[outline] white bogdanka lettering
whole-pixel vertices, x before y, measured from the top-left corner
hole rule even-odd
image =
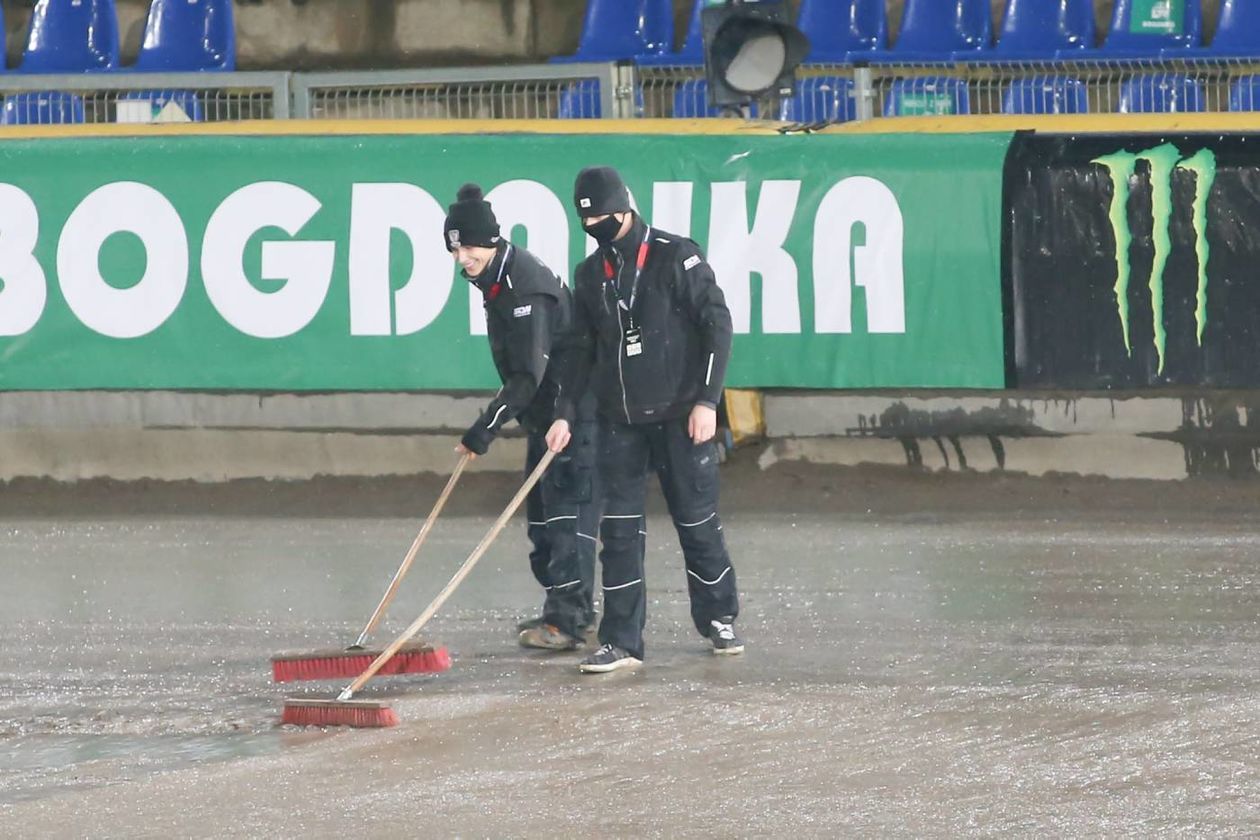
[[[107,184],[89,193],[71,213],[57,238],[56,277],[68,306],[85,326],[105,336],[128,339],[149,334],[167,321],[182,303],[189,273],[189,233],[170,199],[149,185],[130,181]],[[225,321],[244,334],[261,338],[283,338],[305,329],[326,304],[335,264],[337,241],[300,236],[319,216],[324,206],[314,195],[294,184],[266,181],[243,186],[225,197],[206,223],[200,249],[200,273],[209,300]],[[349,333],[356,336],[408,335],[434,324],[449,304],[457,270],[440,237],[446,210],[424,189],[408,183],[351,183],[347,249]],[[812,276],[814,333],[852,333],[852,288],[863,287],[868,332],[905,333],[904,220],[895,194],[878,179],[858,175],[840,180],[825,193],[813,220]],[[711,183],[707,258],[726,294],[737,333],[752,331],[753,275],[761,282],[759,328],[768,335],[802,332],[798,265],[786,246],[797,213],[802,183],[796,180],[766,180],[757,187],[756,209],[749,218],[747,181]],[[38,323],[47,305],[47,275],[34,255],[41,233],[38,209],[28,194],[14,185],[0,183],[0,336],[24,335]],[[572,220],[564,202],[539,181],[521,179],[504,182],[488,193],[504,236],[521,243],[568,283]],[[653,226],[683,236],[691,236],[694,183],[669,180],[653,184]],[[141,278],[113,278],[115,285],[102,276],[99,256],[104,243],[116,234],[131,234],[143,245],[145,257]],[[468,283],[468,322],[471,335],[486,334],[481,294]],[[269,235],[262,243],[257,282],[245,266],[246,245],[267,229],[278,229],[286,238]],[[406,261],[400,241],[410,249],[410,269],[404,278],[394,278]],[[595,243],[583,234],[587,254]]]

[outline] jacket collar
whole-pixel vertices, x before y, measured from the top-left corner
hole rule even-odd
[[[633,263],[637,256],[638,250],[642,242],[647,229],[646,224],[637,212],[631,211],[633,220],[631,226],[625,235],[619,239],[615,240],[602,250],[607,258],[611,259],[614,253],[619,256],[622,263],[629,262]]]
[[[480,290],[484,296],[491,299],[499,293],[494,289],[503,279],[507,272],[511,262],[510,245],[505,238],[496,247],[496,255],[476,278],[469,277],[463,272],[466,279]]]

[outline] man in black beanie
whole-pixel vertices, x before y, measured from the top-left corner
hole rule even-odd
[[[503,387],[463,437],[456,451],[482,456],[503,427],[515,418],[528,432],[525,473],[530,474],[546,450],[545,432],[554,419],[560,385],[558,370],[566,355],[574,352],[571,292],[549,268],[527,251],[502,239],[492,208],[476,184],[467,184],[458,191],[456,202],[450,206],[443,233],[445,243],[469,280],[483,295],[490,348]],[[594,468],[596,428],[593,396],[578,402],[575,443],[555,459],[547,473],[527,498],[528,533],[533,547],[530,558],[533,573],[546,592],[542,616],[517,626],[522,646],[551,650],[575,650],[584,643],[585,629],[594,622],[593,595],[596,534],[600,514],[597,480]]]
[[[642,665],[646,603],[644,578],[646,474],[650,468],[657,474],[683,550],[693,623],[715,654],[741,654],[744,645],[733,629],[739,606],[734,574],[718,514],[718,457],[713,439],[732,337],[732,318],[709,265],[694,241],[649,227],[630,207],[629,194],[617,171],[607,166],[582,169],[576,179],[574,203],[584,228],[601,246],[575,269],[575,333],[585,347],[565,370],[557,419],[547,436],[548,446],[561,450],[570,439],[576,406],[567,396],[572,388],[584,388],[592,372],[600,419],[598,466],[605,492],[605,512],[601,522],[604,616],[599,629],[600,648],[578,665],[583,672],[598,673]]]

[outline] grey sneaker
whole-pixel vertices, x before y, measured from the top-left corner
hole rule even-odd
[[[583,644],[583,640],[567,634],[552,625],[544,623],[538,626],[524,630],[517,636],[521,647],[557,651],[569,651],[579,649]]]
[[[733,619],[729,620],[712,620],[710,623],[709,638],[713,646],[713,654],[718,655],[733,655],[742,653],[744,649],[744,642],[736,634],[733,628]]]
[[[634,668],[642,665],[642,661],[621,648],[608,644],[604,644],[596,651],[579,662],[578,669],[584,673],[605,673],[624,668]]]
[[[517,624],[516,629],[518,634],[522,632],[542,626],[545,622],[542,616],[537,617],[521,621]]]

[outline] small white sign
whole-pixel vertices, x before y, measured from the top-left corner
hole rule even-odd
[[[116,122],[121,123],[152,123],[155,116],[153,106],[150,100],[127,100],[119,99],[116,104]]]
[[[692,255],[685,260],[683,264],[684,269],[688,270],[698,265],[701,261],[701,257],[698,255]]]

